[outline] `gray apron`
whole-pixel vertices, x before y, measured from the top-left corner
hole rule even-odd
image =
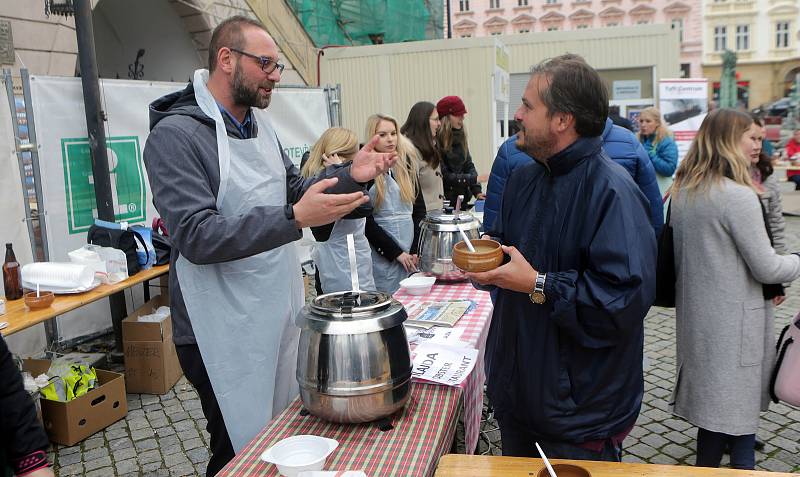
[[[330,293],[340,291],[346,291],[351,289],[350,267],[348,257],[347,235],[352,234],[354,239],[358,276],[360,289],[366,291],[376,291],[375,284],[373,278],[371,250],[364,233],[366,218],[360,219],[341,219],[335,222],[332,232],[327,241],[315,243],[311,256],[319,273],[323,293]]]
[[[176,271],[197,343],[234,449],[238,453],[278,413],[298,394],[295,372],[299,330],[293,324],[294,316],[304,304],[304,290],[299,263],[294,244],[290,243],[275,249],[242,259],[218,264],[197,265],[180,256],[176,263]],[[286,204],[286,173],[276,138],[270,125],[262,121],[258,138],[245,140],[229,139],[217,104],[207,88],[208,70],[196,70],[193,83],[198,104],[204,113],[215,120],[220,170],[220,184],[216,203],[219,213],[224,216],[242,214],[254,207],[266,205],[279,206]]]
[[[413,241],[414,229],[412,217],[413,205],[402,200],[399,186],[390,171],[385,175],[386,185],[384,199],[379,210],[374,211],[373,216],[377,224],[396,241],[402,251],[409,253]],[[402,264],[395,260],[389,261],[372,249],[373,277],[377,290],[392,294],[400,288],[399,282],[406,278],[408,274]],[[369,190],[370,199],[374,202],[376,191],[374,186]]]

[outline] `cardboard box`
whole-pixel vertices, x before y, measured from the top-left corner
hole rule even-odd
[[[174,344],[172,340],[172,328],[170,316],[161,322],[141,322],[137,320],[141,316],[151,314],[160,306],[169,306],[169,300],[167,296],[159,295],[151,299],[127,317],[122,322],[123,345],[125,361],[125,375],[127,390],[132,393],[163,394],[169,391],[183,374],[177,356]]]
[[[123,418],[127,415],[127,404],[124,375],[104,370],[95,369],[100,386],[79,397],[67,402],[52,401],[45,399],[40,400],[43,424],[51,441],[62,445],[71,446],[79,442]],[[50,360],[27,359],[23,363],[23,369],[35,376],[47,372],[50,366]]]

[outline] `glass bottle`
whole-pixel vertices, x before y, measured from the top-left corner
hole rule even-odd
[[[2,268],[6,300],[14,300],[22,298],[23,292],[21,281],[21,272],[20,265],[17,261],[11,243],[6,243],[6,250],[5,259]]]

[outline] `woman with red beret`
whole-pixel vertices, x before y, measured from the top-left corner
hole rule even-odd
[[[465,203],[469,201],[473,196],[479,199],[484,199],[480,182],[488,181],[488,175],[478,175],[469,151],[467,138],[464,128],[464,117],[467,111],[463,102],[458,96],[446,96],[437,103],[436,107],[441,123],[437,137],[437,142],[441,152],[442,162],[441,167],[445,198],[453,206],[458,195],[464,195]]]

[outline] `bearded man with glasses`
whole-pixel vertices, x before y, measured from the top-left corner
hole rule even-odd
[[[225,464],[298,394],[295,372],[299,332],[292,320],[304,303],[304,288],[294,242],[302,237],[301,228],[325,225],[343,217],[358,218],[371,214],[365,184],[391,167],[397,155],[373,152],[377,136],[359,151],[351,164],[330,166],[316,177],[304,179],[285,154],[271,125],[263,116],[257,123],[252,108],[267,108],[284,68],[278,61],[278,47],[261,23],[244,17],[233,17],[222,22],[213,32],[209,47],[209,68],[195,71],[193,81],[183,90],[158,99],[150,105],[150,130],[144,155],[155,206],[164,219],[171,237],[170,300],[174,341],[183,372],[197,390],[208,425],[211,453],[206,475],[215,475]]]

